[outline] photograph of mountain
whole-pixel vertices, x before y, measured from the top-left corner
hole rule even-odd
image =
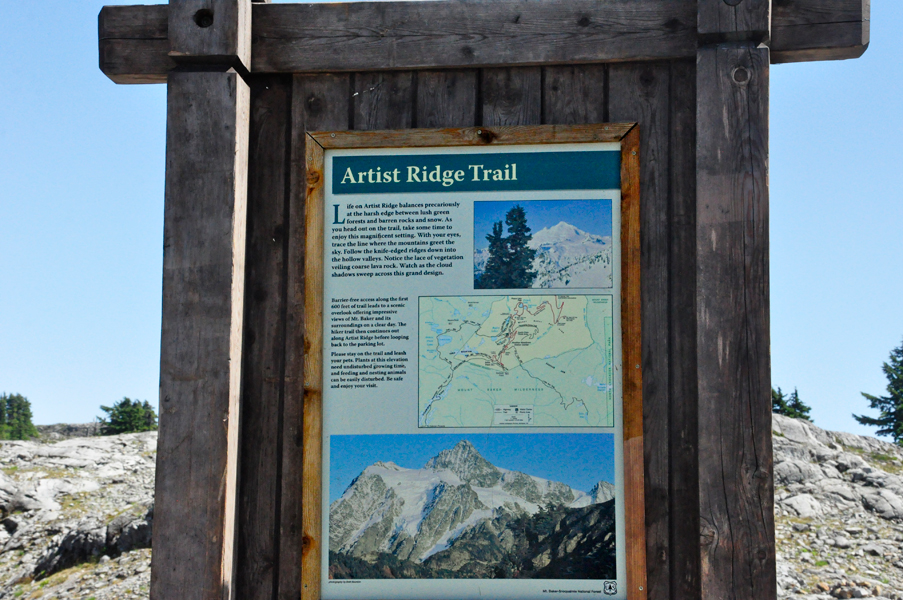
[[[616,578],[616,535],[613,434],[567,434],[431,435],[330,436],[329,579],[377,579],[514,578],[611,580]]]
[[[612,288],[612,200],[544,200],[512,202],[474,202],[474,289],[581,288]]]

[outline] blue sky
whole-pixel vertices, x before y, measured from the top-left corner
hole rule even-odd
[[[482,456],[497,467],[523,472],[546,479],[563,482],[575,489],[588,492],[600,479],[614,484],[614,447],[612,434],[528,434],[493,433],[489,434],[435,434],[330,436],[330,502],[340,497],[351,482],[368,466],[378,461],[394,462],[401,467],[419,469],[440,452],[453,447],[462,440],[469,440]]]
[[[505,218],[507,211],[519,204],[525,209],[528,225],[534,234],[545,228],[554,226],[563,220],[586,232],[602,236],[610,236],[612,229],[611,200],[541,200],[539,201],[528,201],[474,202],[474,239],[475,249],[486,248],[488,244],[485,236],[490,233],[494,223],[499,221],[503,222],[503,232],[507,233]]]
[[[125,396],[158,402],[165,121],[165,85],[119,86],[109,81],[97,68],[97,15],[102,5],[133,3],[120,0],[48,0],[41,2],[0,2],[0,31],[6,66],[0,99],[0,391],[24,393],[32,402],[36,423],[85,422],[100,414],[99,407]],[[891,349],[903,342],[903,109],[903,79],[894,76],[899,64],[899,31],[903,30],[903,3],[885,1],[872,3],[871,48],[858,60],[778,65],[771,67],[770,207],[771,229],[771,313],[773,382],[786,390],[798,387],[802,399],[813,407],[814,421],[826,428],[866,433],[874,430],[855,424],[850,414],[868,410],[860,392],[883,394],[887,383],[880,369]]]

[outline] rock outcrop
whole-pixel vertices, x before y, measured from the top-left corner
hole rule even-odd
[[[903,448],[873,438],[823,430],[808,422],[773,415],[776,535],[779,597],[815,600],[874,597],[903,600],[903,461]]]
[[[38,590],[44,598],[112,600],[144,599],[148,598],[150,551],[153,517],[153,488],[157,437],[155,432],[104,437],[65,437],[67,433],[92,433],[89,428],[56,426],[54,431],[41,431],[44,438],[67,438],[54,443],[36,441],[0,443],[0,567],[0,599],[36,597]]]

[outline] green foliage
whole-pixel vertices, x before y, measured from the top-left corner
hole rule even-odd
[[[38,436],[38,432],[32,421],[31,405],[27,398],[19,394],[4,394],[0,395],[0,439],[13,440],[26,440]]]
[[[889,362],[883,363],[882,369],[888,381],[887,390],[888,396],[875,396],[865,393],[861,393],[869,402],[871,408],[879,410],[880,416],[876,418],[853,414],[854,418],[861,424],[879,427],[876,434],[882,436],[891,436],[896,444],[903,446],[903,343],[891,351]]]
[[[779,386],[776,390],[772,388],[772,403],[773,413],[779,414],[793,418],[805,419],[811,422],[810,412],[812,408],[802,402],[796,389],[790,394],[784,394]]]
[[[508,236],[502,236],[502,221],[496,222],[493,226],[492,232],[486,236],[488,243],[488,257],[483,273],[474,280],[475,289],[529,289],[538,274],[531,269],[536,252],[527,245],[532,239],[531,230],[527,224],[527,217],[524,208],[518,205],[506,212],[505,222],[508,232]]]
[[[108,414],[106,418],[100,418],[102,435],[113,435],[127,433],[150,431],[157,429],[157,416],[152,406],[147,401],[133,400],[125,397],[120,401],[116,402],[112,407],[104,406],[99,407]]]

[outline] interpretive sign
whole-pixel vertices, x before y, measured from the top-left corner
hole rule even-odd
[[[480,129],[313,133],[308,138],[306,318],[323,360],[309,368],[307,388],[322,389],[322,402],[305,403],[305,521],[323,536],[305,557],[306,597],[345,600],[591,597],[630,598],[629,570],[644,569],[642,423],[639,348],[639,268],[637,127],[621,125],[509,128],[486,139]]]

